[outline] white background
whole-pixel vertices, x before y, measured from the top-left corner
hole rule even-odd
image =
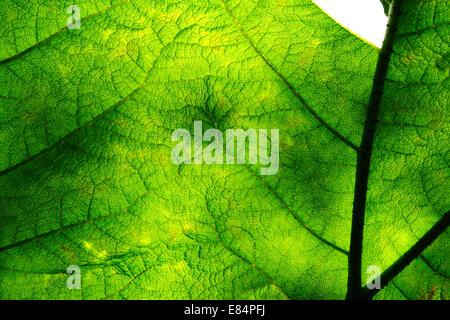
[[[387,23],[387,18],[380,0],[312,0],[331,17],[345,27],[366,40],[379,47],[381,47]]]

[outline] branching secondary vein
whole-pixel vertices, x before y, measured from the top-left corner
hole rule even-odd
[[[267,58],[256,45],[243,28],[237,19],[226,5],[223,0],[221,0],[222,6],[252,47],[263,60],[277,75],[289,89],[294,95],[303,105],[314,118],[320,123],[330,132],[336,137],[343,142],[348,146],[356,151],[358,151],[359,148],[347,138],[337,131],[318,114],[313,109],[293,86],[284,76]]]

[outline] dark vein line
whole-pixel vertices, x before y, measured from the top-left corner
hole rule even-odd
[[[64,226],[57,229],[52,230],[42,234],[31,237],[2,247],[0,247],[0,253],[20,246],[52,235],[57,234],[63,231],[78,227],[87,224],[94,224],[95,222],[121,215],[126,213],[131,214],[135,217],[139,218],[139,217],[131,213],[130,209],[145,197],[149,194],[154,192],[162,188],[181,176],[179,174],[174,177],[168,180],[164,183],[160,185],[155,188],[148,190],[138,197],[132,202],[128,206],[121,210],[107,215],[96,218],[86,220]]]
[[[413,261],[420,256],[421,253],[435,240],[442,234],[446,231],[450,224],[450,211],[447,211],[441,219],[420,239],[405,253],[402,256],[380,275],[381,285],[380,290],[384,288],[387,284],[399,274]],[[375,289],[370,291],[367,287],[361,287],[362,296],[367,299],[371,299],[380,291]]]
[[[352,218],[352,222],[348,268],[347,299],[353,300],[358,299],[362,299],[361,292],[362,247],[368,184],[371,158],[378,115],[382,98],[391,56],[393,49],[394,40],[400,19],[401,11],[400,11],[403,0],[393,0],[390,7],[388,23],[384,41],[379,55],[372,89],[367,112],[361,144],[357,156],[357,165]]]
[[[38,153],[32,156],[27,158],[21,162],[2,171],[0,171],[0,177],[7,174],[12,171],[16,170],[18,168],[23,166],[37,158],[43,154],[61,145],[67,141],[70,137],[74,136],[77,132],[90,126],[96,121],[117,108],[119,106],[127,101],[139,90],[146,84],[144,84],[139,86],[127,96],[123,98],[115,104],[86,123],[82,126],[78,127],[62,138],[53,144],[43,149]]]
[[[450,24],[450,22],[446,21],[444,22],[438,23],[416,31],[403,33],[402,34],[398,34],[397,37],[407,37],[412,36],[419,35],[427,31],[435,29],[439,27],[444,26]]]
[[[422,255],[424,254],[420,254],[419,257],[428,267],[429,268],[436,274],[445,279],[450,280],[450,278],[446,275],[441,272],[433,266],[429,260]]]
[[[410,300],[405,292],[393,281],[392,282],[393,286],[395,287],[406,300]]]
[[[322,237],[319,233],[307,226],[307,224],[301,218],[284,200],[264,179],[264,178],[259,175],[255,172],[247,165],[243,164],[244,168],[261,182],[267,189],[280,203],[291,215],[299,224],[301,226],[314,237],[322,243],[332,248],[345,255],[349,255],[348,251]],[[225,151],[228,153],[228,150]],[[217,130],[217,125],[216,128]]]
[[[279,290],[281,294],[285,296],[289,301],[293,299],[278,285],[272,277],[256,265],[256,261],[253,261],[253,263],[243,256],[238,253],[234,250],[226,245],[225,245],[219,232],[217,226],[216,218],[212,213],[209,208],[208,202],[206,199],[206,210],[213,220],[214,227],[216,236],[220,246],[221,246],[230,253],[235,256],[239,258],[239,259],[247,264],[263,275],[270,284],[274,286]]]
[[[20,52],[8,58],[1,61],[0,60],[0,65],[6,64],[19,58],[47,43],[49,42],[57,36],[69,30],[67,26],[54,33],[43,40],[37,43],[23,51]],[[113,6],[107,8],[101,11],[81,19],[79,20],[82,22],[94,17],[100,15],[118,7],[119,7],[126,3],[130,1],[131,0],[126,0],[124,1],[119,3]]]
[[[228,7],[223,0],[221,0],[222,6],[227,14],[228,14],[249,43],[256,52],[263,60],[277,75],[294,95],[304,106],[312,116],[335,136],[347,145],[356,151],[360,148],[354,144],[348,139],[338,132],[316,113],[313,109],[293,86],[284,76],[265,56],[259,49],[244,29]]]
[[[75,128],[74,130],[53,144],[42,150],[38,153],[0,172],[0,177],[30,162],[38,157],[43,154],[53,149],[62,144],[69,138],[81,130],[90,126],[94,124],[98,120],[102,118],[109,113],[113,111],[122,104],[129,100],[135,94],[141,89],[145,86],[150,85],[152,82],[144,82],[129,94],[123,98],[115,104],[92,119],[80,127]],[[153,63],[152,68],[148,71],[147,78],[151,71],[159,56],[156,59]]]
[[[64,226],[57,229],[46,232],[36,236],[19,241],[3,247],[0,247],[0,252],[6,251],[25,244],[44,238],[51,235],[57,234],[65,230],[71,229],[85,224],[92,223],[95,221],[111,217],[112,216],[117,215],[122,213],[124,212],[119,212],[113,215],[109,215],[90,220],[83,221],[76,223]]]
[[[151,266],[146,268],[142,271],[136,276],[132,276],[131,280],[118,290],[110,294],[106,295],[103,297],[99,298],[99,300],[104,300],[119,294],[123,291],[125,290],[132,284],[140,277],[146,273],[154,268],[160,266],[158,265],[153,265]]]
[[[283,206],[301,226],[307,231],[314,237],[324,244],[334,249],[343,254],[348,256],[349,252],[335,244],[327,240],[320,235],[315,231],[307,226],[306,224],[282,198],[264,179],[252,170],[246,165],[243,166],[258,179]]]

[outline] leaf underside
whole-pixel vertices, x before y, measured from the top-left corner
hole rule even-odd
[[[0,1],[0,264],[0,299],[342,299],[346,297],[356,169],[380,51],[336,23],[309,0],[254,1],[230,0],[150,1],[146,0],[76,1],[82,12],[81,29],[68,29],[66,10],[74,1],[6,0]],[[370,163],[362,245],[361,285],[365,285],[367,267],[375,265],[383,271],[402,266],[374,299],[449,299],[449,236],[448,227],[449,196],[448,102],[449,96],[449,2],[444,0],[403,0],[379,108]],[[260,176],[260,165],[173,165],[171,158],[171,131],[184,127],[193,134],[193,121],[202,120],[204,129],[255,128],[280,128],[280,170],[275,176]],[[82,290],[68,290],[66,269],[71,265],[81,266]],[[415,247],[423,238],[432,240]],[[444,227],[434,232],[440,222]]]

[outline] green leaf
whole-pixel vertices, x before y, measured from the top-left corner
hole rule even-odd
[[[0,299],[344,299],[349,283],[365,284],[367,265],[377,265],[394,278],[374,297],[382,299],[401,298],[448,298],[448,199],[448,89],[448,1],[404,1],[396,32],[389,33],[394,45],[385,82],[380,75],[380,51],[340,26],[309,0],[256,2],[232,0],[186,1],[76,1],[81,10],[81,29],[68,29],[66,10],[74,1],[4,1],[0,3],[0,139],[0,158]],[[276,175],[260,176],[261,165],[175,165],[171,159],[171,133],[182,127],[193,133],[195,120],[203,121],[203,129],[280,129],[280,168]],[[362,151],[361,142],[367,134],[367,114],[376,96],[380,101],[370,165],[364,229],[352,227],[355,196],[366,192],[355,188]],[[361,281],[356,281],[348,268],[356,231],[362,231]],[[68,266],[80,266],[82,290],[67,289]],[[384,87],[384,95],[373,90],[374,84]]]
[[[381,0],[382,4],[384,8],[384,10],[386,14],[387,16],[389,12],[390,3],[391,5],[391,0]]]

